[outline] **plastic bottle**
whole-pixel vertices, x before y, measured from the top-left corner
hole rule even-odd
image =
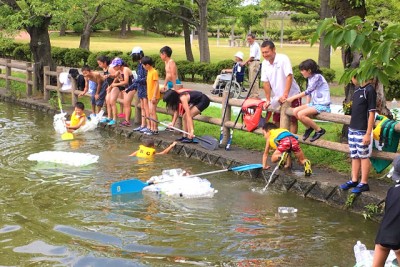
[[[366,244],[361,243],[361,241],[357,241],[356,245],[354,247],[354,253],[356,260],[357,266],[363,266],[365,267],[370,266],[371,262],[371,258],[370,253],[367,249],[365,245]]]
[[[278,213],[286,214],[297,213],[298,210],[296,208],[292,207],[278,207]]]

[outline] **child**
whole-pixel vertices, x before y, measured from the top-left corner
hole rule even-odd
[[[178,78],[178,73],[176,64],[172,58],[171,57],[172,53],[172,49],[168,46],[165,46],[160,49],[160,57],[165,63],[165,79],[164,84],[162,88],[162,92],[164,92],[167,90],[173,89],[177,89],[175,85],[181,84],[180,80]]]
[[[229,80],[229,82],[232,78],[232,74],[235,73],[236,75],[236,81],[241,84],[244,80],[245,68],[245,66],[240,65],[243,61],[244,54],[240,51],[235,54],[235,64],[233,68],[231,69],[224,69],[221,71],[221,75],[217,75],[217,76],[213,85],[213,90],[210,92],[213,94],[222,94],[222,91],[218,86],[222,77],[222,75],[225,75],[224,80]],[[231,74],[226,74],[228,73],[233,73]]]
[[[348,140],[352,165],[351,180],[339,186],[342,190],[346,190],[353,188],[351,192],[354,193],[360,193],[365,191],[369,191],[368,176],[371,165],[369,158],[372,151],[372,147],[371,136],[375,120],[376,100],[377,95],[373,85],[371,84],[374,80],[369,80],[361,85],[354,93],[352,98],[351,117],[348,135]],[[352,77],[352,83],[357,86],[358,84],[356,77]],[[359,184],[358,177],[361,170],[361,180]]]
[[[390,250],[394,250],[398,263],[400,263],[400,227],[399,229],[400,221],[400,156],[397,156],[393,161],[393,173],[391,179],[397,183],[388,190],[385,202],[385,210],[384,215],[379,228],[375,241],[375,248],[373,262],[373,267],[377,267],[384,266],[387,258],[389,254]]]
[[[157,153],[155,149],[154,140],[152,139],[144,139],[143,142],[143,144],[139,146],[139,150],[136,151],[129,155],[130,156],[136,156],[142,158],[151,158],[155,155],[161,155],[168,154],[171,149],[176,145],[176,142],[174,142],[169,146],[161,152],[159,152]]]
[[[157,70],[153,66],[154,62],[150,57],[144,56],[141,61],[144,67],[147,72],[147,81],[146,79],[147,87],[147,95],[149,110],[149,117],[157,121],[156,107],[160,98],[159,82],[158,81],[159,79]],[[150,131],[145,132],[144,134],[149,135],[158,135],[158,127],[156,121],[149,121],[147,125],[150,125]]]
[[[309,176],[312,174],[311,163],[304,155],[295,136],[286,129],[278,128],[274,123],[266,122],[263,127],[263,134],[266,141],[265,149],[263,155],[262,164],[264,169],[268,169],[270,166],[267,165],[268,154],[270,147],[276,149],[273,153],[271,157],[271,162],[275,163],[279,160],[278,164],[280,169],[284,167],[289,152],[293,151],[296,157],[300,163],[304,166],[304,170],[305,176]]]
[[[326,131],[315,123],[310,117],[323,112],[331,112],[330,105],[330,95],[329,86],[326,80],[321,74],[319,67],[315,61],[311,59],[307,59],[300,64],[299,67],[301,73],[307,80],[307,88],[305,91],[290,97],[285,101],[291,102],[296,99],[302,98],[303,96],[307,96],[307,104],[299,106],[293,109],[294,116],[303,123],[306,128],[306,130],[303,136],[303,142],[307,139],[314,129],[315,133],[309,141],[313,142],[321,137]]]
[[[198,141],[194,137],[194,126],[193,117],[199,114],[209,106],[210,100],[207,95],[203,94],[202,92],[188,89],[180,89],[176,90],[169,90],[165,93],[163,97],[163,101],[166,102],[166,106],[168,111],[174,111],[172,121],[169,126],[174,126],[179,115],[183,117],[183,130],[190,134],[187,136],[183,136],[176,140],[185,143],[195,143]]]
[[[92,113],[95,114],[99,113],[104,103],[106,95],[107,83],[104,83],[104,79],[101,74],[97,72],[93,72],[89,66],[85,65],[86,66],[83,66],[81,70],[83,75],[85,79],[85,87],[83,92],[78,95],[82,96],[92,89],[91,86],[95,87],[93,92],[91,93],[91,97]]]
[[[142,58],[145,56],[141,47],[134,47],[131,52],[132,62],[138,62],[137,71],[136,69],[137,76],[132,85],[125,90],[128,92],[132,90],[137,91],[138,98],[139,98],[142,116],[141,122],[141,126],[133,129],[133,131],[138,131],[143,133],[151,131],[147,126],[147,122],[146,117],[149,117],[149,110],[147,96],[147,87],[146,83],[147,77],[147,72],[144,67],[142,63]]]
[[[74,111],[71,116],[71,120],[65,124],[68,132],[72,132],[77,129],[78,129],[86,123],[86,116],[84,112],[84,110],[85,108],[83,103],[81,102],[76,102]]]

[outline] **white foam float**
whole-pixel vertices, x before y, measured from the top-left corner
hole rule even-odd
[[[42,151],[44,152],[35,153],[28,156],[28,160],[33,161],[44,162],[48,162],[61,164],[65,164],[75,166],[84,166],[92,164],[98,162],[99,156],[88,153],[69,152],[59,151]]]
[[[73,132],[74,134],[79,133],[87,132],[88,131],[92,131],[96,129],[99,123],[103,116],[104,112],[104,110],[101,110],[98,114],[90,116],[90,120],[87,120],[85,124],[78,129]]]
[[[211,184],[207,179],[203,179],[198,177],[188,177],[184,176],[185,172],[181,169],[171,169],[169,170],[164,170],[160,176],[154,176],[150,178],[147,182],[154,182],[155,184],[148,186],[143,189],[144,192],[150,192],[154,193],[168,196],[172,197],[185,198],[212,198],[219,190],[214,189]]]
[[[67,130],[65,124],[66,119],[65,117],[67,113],[65,113],[63,112],[59,114],[55,114],[53,120],[53,126],[55,130],[58,134],[62,134],[66,132]]]

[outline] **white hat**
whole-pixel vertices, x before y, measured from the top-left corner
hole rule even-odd
[[[137,46],[136,46],[134,47],[133,48],[131,54],[131,55],[134,54],[138,54],[143,51],[141,47]]]
[[[244,56],[243,52],[240,51],[236,53],[235,56],[236,57],[240,58],[242,61]]]

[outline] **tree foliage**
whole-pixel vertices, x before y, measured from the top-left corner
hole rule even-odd
[[[312,39],[312,45],[316,42],[321,34],[325,34],[325,44],[330,45],[335,49],[339,47],[344,48],[351,48],[351,50],[359,52],[361,55],[359,68],[350,70],[349,65],[340,80],[341,83],[349,83],[351,79],[355,74],[360,82],[366,81],[376,76],[383,85],[388,85],[389,78],[399,73],[400,67],[400,57],[398,56],[400,52],[400,24],[392,25],[382,29],[375,23],[363,20],[357,16],[347,19],[344,25],[340,25],[333,19],[326,19],[320,23]]]

